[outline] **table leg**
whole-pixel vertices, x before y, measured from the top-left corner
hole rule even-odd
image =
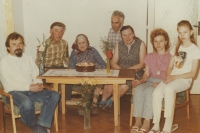
[[[120,116],[120,99],[119,88],[118,91],[118,116]]]
[[[54,117],[55,121],[54,119],[54,124],[56,124],[56,122],[58,126],[58,121],[57,122],[58,118],[57,120],[58,116],[58,106],[57,104],[55,111],[54,115],[56,115]],[[58,83],[54,83],[53,86],[54,89],[57,93],[58,91]],[[58,131],[58,127],[56,127],[56,131]]]
[[[62,114],[65,114],[65,103],[66,105],[65,100],[65,90],[66,92],[65,88],[65,84],[61,84],[61,96],[62,110]]]
[[[118,119],[119,115],[118,117],[119,113],[119,107],[120,109],[119,104],[119,95],[118,84],[113,84],[113,88],[114,100],[114,124],[115,126],[119,126],[119,121]]]

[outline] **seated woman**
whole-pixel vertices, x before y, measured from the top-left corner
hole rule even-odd
[[[72,47],[73,51],[71,53],[69,63],[69,67],[70,69],[74,69],[75,68],[77,63],[85,62],[89,62],[95,64],[95,67],[98,69],[102,69],[106,68],[106,64],[105,62],[100,55],[98,51],[94,48],[90,46],[89,41],[86,35],[82,34],[78,34],[80,35],[77,35],[75,42]],[[95,97],[93,99],[93,103],[97,103],[98,99],[99,98],[97,98],[101,90],[101,87],[97,86],[94,93],[95,95]],[[98,114],[98,111],[96,107],[91,113]],[[83,111],[81,110],[80,110],[77,112],[81,115],[83,115]]]
[[[120,31],[122,39],[122,41],[117,45],[116,46],[114,50],[114,54],[112,59],[111,64],[112,69],[134,69],[137,71],[136,74],[136,79],[140,79],[142,76],[144,72],[143,70],[144,66],[144,62],[143,61],[146,54],[146,47],[143,41],[142,41],[138,38],[135,36],[134,31],[132,27],[128,25],[129,26],[123,26]],[[102,107],[104,110],[111,107],[113,102],[113,96],[111,96],[113,92],[113,86],[111,85],[105,85],[104,88],[103,92],[102,99],[99,103],[99,107]],[[131,87],[132,89],[132,81],[127,81],[127,84],[121,85],[119,85],[119,94],[121,98]]]
[[[169,47],[170,47],[169,42],[169,37],[167,33],[167,32],[162,29],[157,29],[153,31],[152,31],[150,36],[153,49],[154,52],[150,53],[146,56],[144,60],[145,66],[145,71],[143,76],[142,79],[138,80],[133,80],[132,83],[133,87],[135,87],[134,91],[133,102],[134,107],[133,111],[133,115],[135,118],[135,123],[133,127],[132,126],[132,130],[137,132],[138,133],[147,133],[150,127],[150,118],[151,120],[153,116],[152,101],[152,94],[155,88],[158,84],[160,82],[164,79],[166,75],[166,71],[171,57],[171,55],[168,51]],[[142,118],[144,118],[143,125],[142,122]]]

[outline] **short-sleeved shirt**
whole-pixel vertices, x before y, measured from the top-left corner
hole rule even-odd
[[[116,45],[121,41],[122,41],[120,31],[116,32],[111,28],[109,31],[108,35],[108,39],[107,37],[109,44],[112,44],[114,46],[110,48],[109,49],[113,50]]]
[[[68,67],[69,63],[68,45],[67,41],[66,41],[62,39],[56,44],[52,42],[51,43],[51,38],[49,38],[45,41],[46,43],[47,44],[48,44],[47,48],[44,54],[44,57],[43,58],[45,67],[61,67],[65,66]],[[37,55],[36,64],[39,65],[39,52]]]
[[[192,61],[195,59],[200,59],[200,51],[199,47],[198,47],[194,44],[190,45],[190,46],[186,48],[182,47],[182,46],[181,44],[178,51],[179,55],[180,56],[175,56],[174,66],[172,71],[171,74],[171,75],[175,75],[187,73],[191,71],[192,67]],[[174,55],[175,55],[175,46],[173,50],[172,48],[171,54]],[[191,82],[192,80],[190,77],[189,81]]]
[[[147,55],[146,56],[144,60],[144,62],[149,68],[150,77],[155,78],[164,79],[166,75],[166,71],[170,61],[171,55],[169,52],[161,55],[162,54],[159,54],[155,52],[151,53],[150,53]],[[159,70],[159,75],[158,73]]]

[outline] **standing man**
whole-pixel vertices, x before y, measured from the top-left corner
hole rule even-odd
[[[111,24],[112,28],[110,30],[108,34],[108,40],[109,44],[112,44],[113,46],[114,47],[110,48],[113,52],[114,48],[118,42],[122,40],[121,37],[120,30],[124,23],[125,16],[124,15],[121,11],[115,10],[117,11],[114,11],[111,17]]]
[[[9,54],[2,58],[0,62],[0,79],[6,92],[12,95],[15,106],[18,106],[20,110],[21,120],[26,126],[29,126],[34,133],[47,133],[47,128],[50,128],[54,114],[55,109],[60,97],[58,93],[54,91],[49,90],[45,90],[43,85],[42,80],[36,78],[39,74],[39,70],[31,56],[27,55],[28,54],[23,53],[24,47],[24,40],[23,36],[15,32],[7,37],[5,45]],[[34,102],[38,102],[43,103],[40,115],[36,125]]]
[[[111,24],[112,28],[110,30],[108,34],[108,43],[112,45],[111,46],[109,49],[113,52],[111,53],[114,53],[114,49],[117,44],[121,41],[122,41],[120,30],[124,23],[125,16],[124,15],[121,11],[115,10],[117,11],[114,11],[111,17]],[[103,96],[107,95],[108,91],[107,93],[107,90],[113,90],[113,86],[111,85],[105,85],[103,91],[102,89],[102,94]],[[102,107],[103,107],[103,106],[105,103],[106,102],[102,100],[98,103],[99,105],[97,106]]]
[[[54,22],[50,27],[50,32],[51,36],[45,41],[46,46],[43,57],[43,60],[45,68],[62,68],[67,67],[68,69],[69,63],[68,45],[68,44],[66,40],[62,39],[63,36],[66,29],[66,27],[63,23],[59,22]],[[71,99],[72,85],[66,85],[66,98],[67,100]],[[36,63],[39,67],[39,54],[38,52],[36,60]]]

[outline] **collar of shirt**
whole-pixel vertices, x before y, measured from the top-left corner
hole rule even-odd
[[[126,44],[125,42],[125,44],[128,48],[128,52],[129,52],[132,45],[134,44],[135,40],[132,40],[134,41],[130,44]]]
[[[121,28],[117,31],[119,32],[116,32],[112,29],[114,28],[111,28],[113,33],[118,34],[120,34],[120,30]]]
[[[48,43],[51,45],[57,45],[61,44],[61,41],[62,39],[56,43],[52,43],[54,42],[52,40],[50,36],[47,40],[47,44]]]

